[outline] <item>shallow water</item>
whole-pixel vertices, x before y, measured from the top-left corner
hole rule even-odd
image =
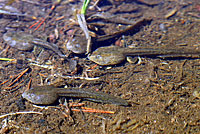
[[[5,15],[1,15],[0,28],[1,37],[8,31],[24,31],[58,46],[59,50],[73,60],[78,61],[78,65],[69,63],[52,51],[39,47],[37,47],[30,51],[21,51],[11,47],[1,38],[0,53],[0,57],[17,59],[17,62],[0,61],[0,89],[1,93],[0,98],[0,111],[1,115],[23,111],[35,111],[43,113],[41,114],[22,114],[7,116],[8,122],[6,127],[3,126],[6,118],[0,118],[0,124],[1,132],[15,133],[198,133],[200,130],[199,124],[200,112],[200,100],[198,96],[192,94],[200,88],[200,59],[169,59],[142,57],[135,60],[135,64],[124,62],[118,65],[110,67],[95,66],[95,64],[87,59],[85,55],[80,55],[72,54],[65,48],[67,39],[71,38],[70,29],[73,35],[73,23],[72,19],[76,20],[74,13],[74,9],[80,9],[82,3],[76,1],[72,3],[64,1],[51,13],[46,21],[38,30],[34,31],[35,26],[31,29],[28,28],[38,20],[27,20],[25,18]],[[105,2],[104,0],[96,7],[88,10],[87,14],[97,13],[99,7],[103,11],[130,21],[136,21],[143,17],[150,17],[154,19],[150,24],[140,29],[137,33],[130,35],[122,36],[119,44],[115,44],[126,47],[165,47],[169,48],[182,47],[190,49],[199,48],[199,43],[200,27],[199,20],[200,4],[198,0],[187,1],[187,0],[178,1],[160,0],[149,0],[133,2],[129,0],[123,1],[112,0]],[[126,99],[132,106],[127,107],[83,101],[86,107],[115,112],[115,114],[89,113],[81,112],[67,112],[67,108],[58,105],[58,102],[47,109],[41,109],[22,99],[21,95],[28,86],[31,79],[31,86],[53,84],[59,86],[67,85],[69,87],[82,87],[102,91]],[[35,16],[39,19],[46,16],[50,10],[52,3],[46,0],[39,1],[36,0],[34,4],[27,1],[17,1],[9,5],[16,8],[20,11],[29,15]],[[98,27],[104,33],[97,31],[98,34],[111,34],[128,26],[101,20],[96,20],[92,23],[104,25]],[[30,68],[24,75],[13,83],[18,74],[28,68]],[[93,80],[75,79],[74,76],[79,77],[100,78],[97,80]],[[80,100],[68,98],[68,100],[77,102]],[[60,78],[61,75],[69,77],[64,79]],[[37,2],[41,3],[38,6]]]

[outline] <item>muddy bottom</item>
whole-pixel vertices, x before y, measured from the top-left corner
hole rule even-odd
[[[79,10],[83,4],[79,1],[74,0],[70,1],[64,0],[60,4],[46,0],[32,2],[27,0],[10,2],[8,5],[17,9],[23,14],[30,16],[17,16],[10,13],[4,14],[0,14],[0,57],[13,59],[10,61],[1,60],[0,63],[0,123],[0,133],[65,133],[93,133],[97,134],[124,133],[200,133],[200,59],[187,57],[180,58],[144,57],[133,57],[134,59],[122,62],[121,64],[110,66],[100,66],[90,61],[85,54],[75,54],[66,49],[66,40],[73,38],[74,26],[78,26],[75,14],[75,10]],[[198,0],[187,1],[187,0],[178,1],[168,0],[140,0],[132,2],[132,0],[102,0],[96,5],[93,4],[97,1],[92,1],[87,13],[88,17],[92,14],[105,12],[115,18],[133,22],[143,18],[153,18],[149,24],[142,27],[135,33],[121,36],[113,40],[111,45],[118,45],[122,47],[153,47],[193,49],[200,50],[200,4]],[[23,92],[31,87],[39,85],[51,85],[62,87],[72,87],[87,88],[96,91],[101,91],[127,100],[130,105],[126,107],[112,104],[104,104],[87,101],[77,98],[70,98],[60,97],[53,105],[35,105],[21,97]],[[26,51],[22,51],[12,47],[3,39],[3,35],[9,31],[22,31],[43,39],[48,42],[56,44],[61,52],[66,55],[70,61],[58,56],[54,51],[35,45],[33,50]],[[112,21],[106,21],[103,19],[95,19],[87,23],[93,24],[100,30],[92,30],[95,34],[103,35],[110,34],[123,29],[129,25]],[[37,29],[37,21],[41,21],[45,17],[44,23]],[[82,106],[72,106],[71,103],[76,104],[85,104]],[[97,110],[112,111],[109,113],[103,113]],[[55,9],[51,10],[52,5],[56,5]],[[7,0],[1,3],[6,4]],[[88,112],[90,108],[94,110]],[[83,107],[87,107],[86,111]]]

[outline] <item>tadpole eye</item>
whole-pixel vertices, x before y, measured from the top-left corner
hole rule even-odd
[[[81,45],[79,44],[75,44],[75,48],[81,49]]]
[[[96,59],[102,59],[102,56],[100,55],[96,55]]]

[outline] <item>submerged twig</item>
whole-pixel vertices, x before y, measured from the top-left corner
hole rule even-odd
[[[54,76],[59,77],[66,79],[68,78],[73,79],[77,79],[90,80],[99,80],[100,78],[99,77],[93,78],[84,77],[74,76],[64,76],[59,74],[55,74]]]
[[[12,86],[15,82],[19,80],[19,78],[20,78],[30,69],[28,68],[26,69],[20,73],[16,79],[10,84],[9,83],[8,87]]]
[[[5,114],[0,116],[0,120],[2,118],[4,118],[8,116],[22,114],[43,114],[41,112],[29,111],[23,111],[25,112],[21,112],[11,113]]]

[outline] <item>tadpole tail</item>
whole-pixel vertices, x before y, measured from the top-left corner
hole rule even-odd
[[[149,56],[156,56],[165,58],[166,57],[172,57],[170,58],[177,57],[199,57],[200,53],[200,50],[186,49],[176,48],[172,49],[171,47],[171,49],[165,48],[124,48],[124,55],[131,56],[141,56],[139,55],[144,56],[144,55]]]
[[[98,91],[94,91],[85,89],[79,89],[73,88],[71,89],[63,89],[63,91],[59,91],[59,95],[62,96],[72,97],[81,98],[85,100],[89,100],[90,101],[103,103],[114,104],[123,106],[127,106],[129,105],[127,101],[119,97],[118,97],[108,94]],[[65,91],[67,90],[67,92]]]

